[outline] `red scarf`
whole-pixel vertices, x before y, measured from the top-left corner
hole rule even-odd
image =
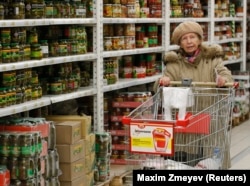
[[[194,53],[192,56],[188,56],[185,58],[189,61],[187,62],[193,63],[196,58],[199,54],[200,53],[200,49],[198,48]]]

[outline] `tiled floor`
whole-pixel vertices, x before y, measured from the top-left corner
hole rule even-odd
[[[231,137],[231,169],[249,169],[250,171],[250,120],[248,120],[244,122],[237,126],[233,127]]]

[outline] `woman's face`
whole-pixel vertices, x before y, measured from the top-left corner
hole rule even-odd
[[[197,50],[202,41],[199,36],[195,33],[188,33],[184,35],[183,35],[180,40],[180,46],[186,53],[191,54]]]

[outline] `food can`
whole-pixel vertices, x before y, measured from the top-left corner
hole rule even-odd
[[[114,36],[116,37],[112,37],[112,46],[113,50],[120,50],[120,37],[118,36]]]
[[[128,17],[127,12],[127,6],[125,5],[121,5],[121,17],[124,18]]]
[[[109,37],[114,36],[114,26],[110,24],[104,24],[103,27],[103,35],[104,37],[109,36]]]
[[[124,37],[125,41],[125,49],[134,49],[135,47],[135,36],[126,36]]]
[[[135,18],[136,16],[136,8],[134,4],[128,4],[127,7],[127,17],[130,18]]]
[[[158,44],[158,37],[156,36],[150,36],[148,39],[148,43],[149,47],[156,47]]]
[[[119,36],[119,44],[120,50],[126,49],[125,48],[125,40],[124,36]]]
[[[124,30],[124,35],[127,36],[135,36],[135,32],[136,28],[135,29],[135,24],[131,24],[133,23],[129,24],[126,24]]]
[[[112,4],[121,4],[121,1],[119,0],[111,0]]]
[[[104,42],[103,46],[104,44],[104,49],[105,51],[109,51],[113,50],[112,43],[112,37],[104,37]]]
[[[135,4],[136,0],[127,0],[127,4]]]
[[[103,17],[112,17],[113,16],[113,12],[111,11],[113,11],[112,4],[104,4],[103,9]]]
[[[124,36],[124,25],[122,24],[114,24],[113,29],[114,27],[113,31],[114,29],[114,36]]]
[[[121,4],[113,4],[112,7],[112,17],[115,18],[120,18],[121,16],[121,12],[122,12],[121,8]]]

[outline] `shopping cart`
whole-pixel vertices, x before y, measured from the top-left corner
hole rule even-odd
[[[228,154],[230,143],[230,131],[232,115],[232,109],[234,97],[234,91],[238,84],[227,84],[225,88],[217,88],[215,83],[206,83],[194,82],[189,86],[183,86],[183,82],[170,82],[175,86],[167,87],[159,87],[158,92],[131,112],[129,115],[123,117],[122,122],[126,126],[129,138],[129,153],[126,159],[126,165],[128,170],[141,169],[218,169],[227,167]],[[220,161],[215,161],[213,157],[215,149],[219,150],[220,154]],[[182,104],[182,103],[185,103],[185,109]],[[181,98],[176,95],[184,96]]]

